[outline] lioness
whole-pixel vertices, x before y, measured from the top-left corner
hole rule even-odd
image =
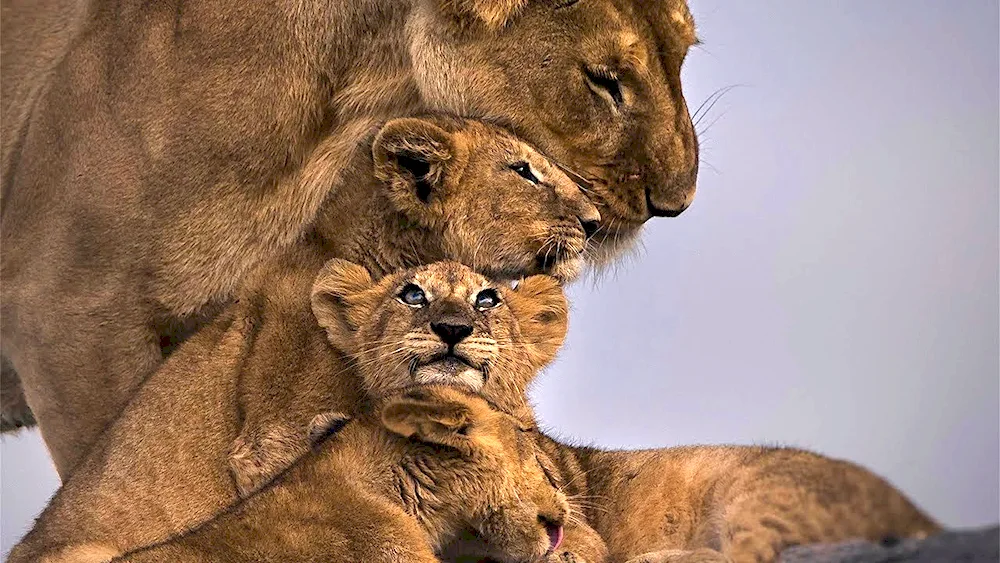
[[[301,238],[315,221],[352,152],[373,122],[432,109],[500,121],[586,182],[603,220],[588,244],[596,254],[610,255],[633,238],[648,217],[677,215],[692,202],[699,152],[680,82],[681,65],[696,37],[685,0],[310,0],[159,2],[78,0],[3,0],[0,64],[3,129],[0,282],[2,354],[17,373],[62,477],[80,458],[71,451],[85,450],[172,346],[174,333],[204,324],[208,306],[228,302],[255,266]],[[326,208],[356,219],[363,211],[331,203]]]
[[[340,562],[439,563],[436,553],[469,526],[479,534],[480,556],[513,563],[571,560],[554,554],[562,542],[569,504],[546,475],[536,456],[534,442],[523,421],[493,409],[485,400],[454,387],[430,385],[396,393],[375,402],[374,413],[364,413],[256,494],[202,525],[167,542],[124,555],[114,560],[135,563]]]
[[[324,210],[297,246],[299,254],[311,254],[302,266],[271,258],[244,282],[240,292],[246,299],[253,291],[270,292],[268,273],[282,267],[305,267],[301,279],[308,285],[326,256],[337,256],[361,263],[377,276],[418,264],[455,258],[495,277],[514,277],[543,271],[568,280],[581,270],[587,238],[596,232],[600,215],[578,186],[531,147],[494,125],[444,116],[429,116],[420,118],[399,118],[373,129],[354,152]],[[42,429],[61,475],[85,455],[91,445],[75,432],[50,434],[59,427],[55,422]],[[74,391],[89,398],[90,408],[99,412],[116,409],[118,398],[109,390],[82,379],[60,384],[62,392]],[[309,314],[309,285],[302,286],[299,309]],[[52,356],[68,355],[77,348],[67,347],[49,351]],[[82,423],[67,418],[62,421],[75,427]]]
[[[526,384],[557,352],[566,331],[566,303],[556,279],[542,275],[525,278],[516,288],[490,282],[467,267],[446,262],[399,272],[376,281],[359,265],[335,259],[316,278],[314,294],[315,313],[299,310],[299,292],[309,292],[294,275],[301,275],[299,268],[279,267],[268,291],[234,304],[214,322],[185,342],[143,386],[41,515],[34,528],[11,553],[10,562],[71,561],[94,546],[120,553],[163,540],[205,521],[265,481],[308,450],[308,435],[318,440],[347,416],[361,414],[371,393],[386,394],[415,384],[448,382],[478,393],[502,409],[524,417]],[[267,415],[293,413],[303,422],[300,429],[269,421]],[[260,465],[259,450],[288,452],[287,460]],[[246,426],[268,430],[247,436]]]

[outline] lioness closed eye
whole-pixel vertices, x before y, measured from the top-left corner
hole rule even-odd
[[[480,556],[511,563],[542,562],[560,546],[568,513],[567,500],[550,481],[538,461],[532,435],[524,433],[520,420],[492,409],[485,400],[452,387],[428,386],[379,399],[381,416],[366,413],[358,417],[272,483],[219,516],[181,536],[114,560],[136,563],[335,562],[439,562],[435,554],[464,529],[470,527],[480,535]]]

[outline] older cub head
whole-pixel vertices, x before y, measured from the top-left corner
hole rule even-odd
[[[423,118],[403,118],[388,122],[375,138],[372,149],[376,175],[384,184],[392,205],[417,225],[441,239],[442,256],[470,265],[494,278],[517,278],[535,273],[547,273],[565,280],[571,279],[581,272],[587,238],[597,232],[600,215],[578,185],[534,149],[501,128],[481,122],[439,116]]]
[[[525,391],[537,372],[554,358],[565,336],[567,325],[567,303],[557,282],[549,276],[526,277],[514,290],[508,285],[494,283],[465,266],[454,262],[441,262],[400,272],[376,281],[360,266],[338,259],[329,261],[317,277],[312,293],[313,312],[334,346],[354,358],[369,393],[375,396],[416,385],[440,383],[458,386],[478,393],[509,413],[525,408]]]
[[[387,429],[404,437],[435,445],[433,449],[413,453],[402,465],[399,477],[404,504],[413,511],[428,530],[435,548],[439,550],[460,531],[473,529],[482,541],[481,545],[465,547],[479,556],[512,563],[540,561],[560,546],[569,509],[567,501],[541,463],[531,432],[530,425],[515,417],[492,409],[482,398],[449,386],[425,386],[391,396],[382,409],[382,422]],[[421,491],[432,491],[430,495],[421,495]]]
[[[418,0],[408,28],[415,79],[426,105],[464,115],[503,119],[521,137],[590,181],[602,218],[602,228],[592,242],[606,251],[632,236],[649,216],[677,216],[693,199],[698,166],[698,145],[680,84],[681,67],[688,50],[697,41],[693,21],[685,0]]]

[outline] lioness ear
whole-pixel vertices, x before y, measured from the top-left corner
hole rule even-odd
[[[518,322],[521,333],[526,342],[524,348],[529,355],[531,364],[538,370],[553,360],[561,347],[566,335],[568,326],[568,304],[561,287],[556,279],[546,275],[535,275],[522,280],[508,300],[508,304]]]
[[[439,0],[442,9],[455,17],[463,24],[474,22],[478,23],[491,31],[495,31],[505,26],[523,7],[527,5],[529,0]]]
[[[390,121],[381,130],[374,141],[372,149],[376,176],[387,184],[389,198],[399,210],[417,219],[432,219],[437,209],[437,199],[443,186],[447,173],[448,164],[455,152],[452,135],[426,120],[414,118],[403,118]]]
[[[367,270],[361,266],[342,259],[332,259],[326,263],[314,281],[311,294],[312,310],[318,322],[326,331],[331,344],[336,348],[347,353],[355,352],[354,335],[360,323],[366,315],[370,313],[367,300],[363,299],[364,292],[371,289],[375,284]]]
[[[391,431],[402,436],[453,448],[469,456],[480,440],[479,431],[492,412],[484,401],[454,389],[425,387],[411,390],[388,400],[381,413],[383,425]]]

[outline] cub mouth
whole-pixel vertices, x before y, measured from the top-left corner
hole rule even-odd
[[[426,360],[415,360],[411,365],[411,374],[415,382],[419,384],[443,384],[464,386],[478,392],[483,386],[486,378],[484,370],[460,354],[450,352],[435,355]]]

